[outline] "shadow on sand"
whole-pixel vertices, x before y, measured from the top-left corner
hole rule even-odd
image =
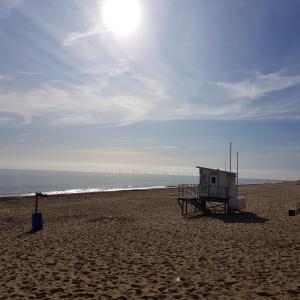
[[[225,223],[264,223],[268,221],[268,219],[259,216],[255,213],[249,212],[239,212],[241,213],[227,214],[211,214],[213,215],[204,214],[187,217],[187,219],[191,219],[212,218],[218,219],[224,222]]]
[[[29,235],[33,235],[37,233],[39,231],[33,231],[32,229],[28,231],[20,234],[15,237],[20,238],[25,237]]]

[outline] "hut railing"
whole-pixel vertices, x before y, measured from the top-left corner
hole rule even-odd
[[[199,198],[200,185],[198,184],[181,184],[177,186],[179,187],[178,188],[179,198],[184,199],[190,199]]]

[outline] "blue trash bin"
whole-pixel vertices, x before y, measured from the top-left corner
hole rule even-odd
[[[33,214],[32,215],[32,230],[35,231],[42,230],[43,226],[42,213],[35,213]]]

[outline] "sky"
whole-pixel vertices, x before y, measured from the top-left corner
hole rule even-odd
[[[300,179],[300,2],[296,0],[244,0],[138,0],[141,14],[137,29],[126,36],[115,33],[103,21],[103,0],[46,0],[0,0],[0,169],[33,169],[40,170],[150,172],[174,174],[197,174],[196,165],[229,170],[229,141],[233,143],[232,170],[236,169],[236,152],[239,152],[240,176],[245,178],[278,179]]]

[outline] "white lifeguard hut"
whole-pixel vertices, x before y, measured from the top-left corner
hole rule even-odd
[[[226,213],[234,212],[246,208],[246,198],[238,195],[238,152],[237,155],[237,173],[231,172],[231,154],[230,157],[230,172],[221,170],[198,166],[199,172],[199,184],[193,185],[179,185],[178,188],[179,193],[178,202],[181,208],[183,216],[191,213],[195,213],[199,212],[213,214],[219,211]],[[231,152],[231,143],[230,145],[230,154]]]
[[[196,166],[199,170],[199,197],[208,198],[226,199],[227,198],[237,196],[236,174],[232,172],[223,171],[218,169],[213,169],[204,167]]]

